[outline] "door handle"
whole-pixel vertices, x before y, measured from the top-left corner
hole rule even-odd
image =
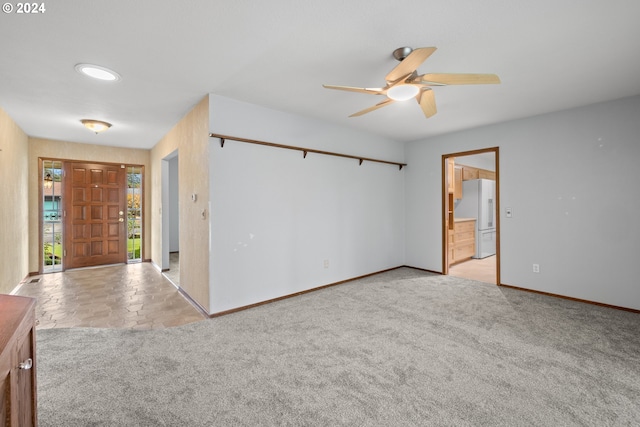
[[[22,370],[30,370],[33,366],[33,362],[31,358],[29,358],[23,362],[20,363],[18,367]]]
[[[488,222],[488,226],[493,228],[494,216],[493,199],[488,199],[489,217]]]
[[[119,222],[124,222],[124,219],[123,218],[119,218]]]

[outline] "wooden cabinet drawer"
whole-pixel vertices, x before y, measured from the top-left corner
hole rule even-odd
[[[35,299],[5,295],[0,295],[0,425],[26,427],[37,425],[36,375],[35,356]]]
[[[0,425],[5,426],[10,417],[10,403],[11,399],[10,390],[11,392],[10,383],[10,375],[9,377],[10,367],[8,357],[6,361],[0,360]]]
[[[467,243],[476,241],[475,240],[475,234],[473,230],[469,231],[455,233],[453,237],[453,243],[462,243],[466,241]]]
[[[454,226],[454,230],[456,234],[464,232],[473,231],[475,230],[475,221],[462,221],[460,222],[456,222]]]
[[[475,241],[470,242],[470,243],[454,247],[454,259],[457,260],[469,258],[475,255]]]
[[[463,220],[455,222],[453,232],[450,232],[448,241],[449,245],[449,263],[456,263],[470,258],[475,255],[475,233],[476,221],[472,219],[470,220]]]

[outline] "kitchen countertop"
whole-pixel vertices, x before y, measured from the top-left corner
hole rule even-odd
[[[474,221],[477,219],[475,218],[454,218],[454,222],[461,222],[470,221]]]

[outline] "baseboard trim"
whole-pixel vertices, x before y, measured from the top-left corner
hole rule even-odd
[[[201,304],[196,301],[181,287],[174,284],[181,295],[193,306],[206,318],[210,317],[209,313],[208,312]],[[172,284],[174,283],[169,280]]]
[[[271,299],[240,307],[232,309],[209,314],[209,318],[213,318],[235,313],[253,308],[291,298],[309,293],[315,292],[324,289],[346,283],[368,277],[378,274],[394,270],[404,266],[398,266],[364,275],[317,287],[294,293]]]
[[[411,268],[417,270],[435,274],[439,275],[443,275],[443,273],[441,272],[427,269],[421,268],[416,267],[408,265],[404,265],[401,267]]]
[[[499,286],[516,290],[538,294],[573,301],[593,305],[614,309],[624,311],[640,314],[640,310],[619,306],[587,300],[557,294],[541,291],[529,289],[511,285],[503,284],[499,284]]]

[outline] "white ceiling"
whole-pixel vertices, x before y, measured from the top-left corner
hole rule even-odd
[[[315,1],[299,0],[191,0],[61,0],[46,2],[44,14],[0,14],[0,105],[29,136],[116,146],[151,148],[193,105],[210,93],[361,129],[400,141],[416,140],[443,133],[640,94],[640,2],[636,0],[481,0],[329,0]],[[415,100],[392,105],[354,119],[346,116],[383,100],[377,96],[323,89],[322,83],[366,87],[384,87],[384,77],[397,63],[391,52],[401,46],[421,47],[434,46],[439,49],[419,68],[418,72],[493,73],[500,75],[502,85],[435,87],[438,114],[426,120]],[[94,63],[120,72],[123,81],[115,84],[94,81],[74,71],[76,63]],[[96,136],[78,124],[85,117],[113,122],[113,128]]]

